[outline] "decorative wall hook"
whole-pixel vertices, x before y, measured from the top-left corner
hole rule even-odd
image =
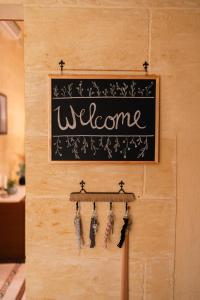
[[[148,72],[148,68],[149,64],[146,60],[143,64],[143,65],[145,72]]]
[[[65,63],[62,59],[59,63],[60,67],[60,70],[62,74],[63,70]]]
[[[119,193],[121,192],[125,193],[123,186],[126,184],[121,180],[119,183],[120,188]]]
[[[83,192],[87,193],[86,192],[85,188],[84,190],[85,183],[82,179],[82,181],[80,183],[81,188],[80,193]]]

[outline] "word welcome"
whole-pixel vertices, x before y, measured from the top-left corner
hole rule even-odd
[[[113,115],[102,116],[97,114],[97,107],[95,103],[91,103],[88,108],[88,111],[84,108],[79,111],[75,111],[72,105],[69,106],[69,110],[70,118],[66,116],[64,120],[61,117],[61,105],[54,109],[57,113],[57,121],[59,129],[63,131],[69,129],[76,129],[78,122],[83,126],[89,126],[93,129],[101,130],[104,129],[111,130],[115,129],[117,130],[121,125],[125,125],[129,128],[135,126],[140,129],[146,128],[146,126],[140,123],[141,115],[141,110],[136,110],[132,116],[129,112],[120,112]]]

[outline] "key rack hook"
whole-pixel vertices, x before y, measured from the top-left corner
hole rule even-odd
[[[128,202],[125,202],[125,213],[124,217],[127,218],[128,216],[129,211]]]

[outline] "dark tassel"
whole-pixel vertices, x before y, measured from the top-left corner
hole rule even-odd
[[[98,221],[96,216],[92,216],[91,218],[90,229],[90,237],[89,235],[91,243],[90,244],[90,248],[94,248],[96,244],[95,242],[95,238],[97,230],[98,225]]]
[[[124,217],[123,220],[124,220],[124,224],[121,230],[121,235],[120,240],[117,246],[120,248],[122,248],[123,244],[125,240],[126,232],[126,230],[128,230],[129,221],[128,217]]]

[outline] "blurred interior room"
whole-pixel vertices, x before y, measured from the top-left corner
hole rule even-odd
[[[25,207],[25,163],[24,142],[25,120],[24,87],[24,60],[23,37],[23,21],[3,20],[0,23],[0,89],[0,237],[0,299],[11,300],[18,299],[24,299],[25,279]]]

